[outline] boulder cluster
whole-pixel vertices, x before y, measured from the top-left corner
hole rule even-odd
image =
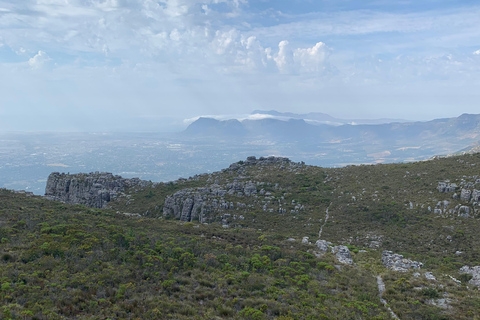
[[[392,251],[383,251],[381,260],[385,267],[394,271],[406,272],[410,269],[419,269],[424,265],[420,262],[419,262],[404,258],[403,255],[393,253]]]

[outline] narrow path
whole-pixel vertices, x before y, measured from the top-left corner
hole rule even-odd
[[[323,228],[327,222],[329,217],[329,207],[330,207],[332,203],[330,203],[325,212],[326,213],[325,218],[325,220],[320,229],[318,237],[320,238],[318,239],[321,239],[321,235],[322,235]]]
[[[379,291],[380,299],[380,300],[382,303],[388,310],[393,318],[397,320],[401,320],[400,319],[393,311],[388,305],[387,301],[386,300],[382,298],[382,295],[385,290],[385,285],[380,275],[377,275],[376,280],[377,278],[377,283]]]

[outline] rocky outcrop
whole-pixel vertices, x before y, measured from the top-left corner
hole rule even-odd
[[[50,200],[59,201],[70,204],[79,204],[94,208],[105,208],[109,202],[117,197],[120,193],[124,192],[126,188],[134,186],[145,187],[152,183],[150,182],[141,180],[137,178],[129,179],[125,179],[117,175],[110,173],[99,172],[84,174],[85,173],[75,174],[69,174],[54,172],[49,175],[45,191],[45,197]]]
[[[480,288],[480,266],[476,266],[472,267],[465,266],[460,269],[460,273],[464,273],[472,275],[472,279],[471,279],[467,282],[471,285],[476,286]]]
[[[320,252],[325,253],[327,252],[329,247],[329,243],[325,240],[317,240],[315,244]]]
[[[251,156],[247,157],[246,161],[240,161],[236,163],[231,164],[228,169],[224,169],[227,170],[237,170],[245,166],[251,166],[258,165],[260,166],[280,164],[281,165],[303,165],[304,163],[303,162],[299,163],[295,163],[293,162],[289,159],[285,157],[277,157],[273,156],[267,157],[261,157],[257,159],[255,156]]]
[[[209,221],[209,214],[214,212],[221,213],[228,210],[239,209],[245,209],[247,206],[243,203],[224,200],[226,195],[234,195],[239,197],[248,196],[255,196],[257,192],[256,184],[252,182],[242,182],[236,181],[222,186],[215,184],[206,187],[181,189],[174,194],[166,197],[164,205],[163,212],[164,217],[170,217],[178,219],[182,221],[190,221],[197,220],[204,223]],[[229,223],[226,220],[224,224]],[[233,218],[237,217],[229,215]]]
[[[349,250],[347,246],[341,245],[340,245],[332,248],[332,253],[334,253],[337,260],[339,262],[343,264],[353,264],[353,261]]]
[[[408,259],[404,259],[403,255],[393,253],[392,251],[383,251],[381,260],[385,267],[394,271],[406,272],[410,269],[420,269],[423,265],[422,263]]]
[[[447,182],[439,182],[437,188],[439,192],[444,193],[455,192],[456,188],[458,187],[457,184],[453,183],[451,184]]]
[[[163,217],[172,218],[188,221],[196,220],[205,223],[221,220],[222,224],[227,225],[241,217],[232,213],[235,212],[247,213],[254,207],[270,213],[278,212],[282,214],[287,212],[287,206],[293,214],[305,210],[304,206],[298,203],[287,204],[282,197],[277,197],[271,193],[282,189],[278,186],[259,181],[246,181],[244,173],[253,166],[258,166],[262,168],[266,166],[273,166],[281,170],[295,171],[305,165],[304,163],[295,163],[287,158],[279,157],[263,157],[257,158],[252,156],[243,161],[231,164],[228,169],[223,169],[221,173],[228,173],[228,179],[219,179],[218,173],[212,175],[208,178],[206,187],[184,189],[166,197],[163,209]],[[232,199],[253,198],[253,201],[234,200]],[[265,191],[264,187],[270,187],[272,191]]]

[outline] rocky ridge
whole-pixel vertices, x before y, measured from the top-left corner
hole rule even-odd
[[[221,222],[224,227],[245,219],[242,213],[246,213],[255,208],[259,208],[265,212],[291,213],[298,213],[306,209],[303,205],[296,203],[286,203],[284,197],[272,194],[282,192],[282,187],[277,184],[273,185],[263,181],[249,180],[243,175],[249,166],[274,166],[281,170],[295,170],[305,165],[302,163],[295,163],[287,158],[279,157],[262,157],[258,158],[251,156],[245,160],[230,165],[228,169],[224,169],[220,172],[232,177],[222,182],[217,179],[215,174],[211,175],[207,181],[207,185],[203,187],[182,189],[166,197],[163,208],[163,217],[168,218],[174,218],[184,221],[192,221],[196,220],[205,223],[216,221]]]
[[[150,182],[138,179],[139,178],[126,179],[112,173],[100,172],[69,174],[54,172],[49,175],[45,191],[45,197],[50,200],[59,201],[70,204],[79,204],[94,208],[105,208],[111,200],[115,199],[128,188],[133,186],[142,187],[146,187],[149,185],[155,185]]]

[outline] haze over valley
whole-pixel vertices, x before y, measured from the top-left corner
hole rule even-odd
[[[371,120],[349,120],[337,119],[324,114],[302,114],[257,111],[245,119],[220,120],[201,117],[191,123],[182,131],[173,133],[0,133],[0,187],[43,194],[47,177],[53,171],[76,173],[102,171],[115,173],[127,178],[136,177],[157,182],[175,180],[181,177],[187,178],[196,174],[215,171],[248,156],[284,156],[296,161],[303,161],[308,164],[329,167],[336,167],[354,164],[368,164],[417,161],[425,160],[437,155],[446,155],[474,147],[479,142],[480,126],[480,115],[462,115],[456,118],[439,119],[425,122],[399,122],[395,119]]]

